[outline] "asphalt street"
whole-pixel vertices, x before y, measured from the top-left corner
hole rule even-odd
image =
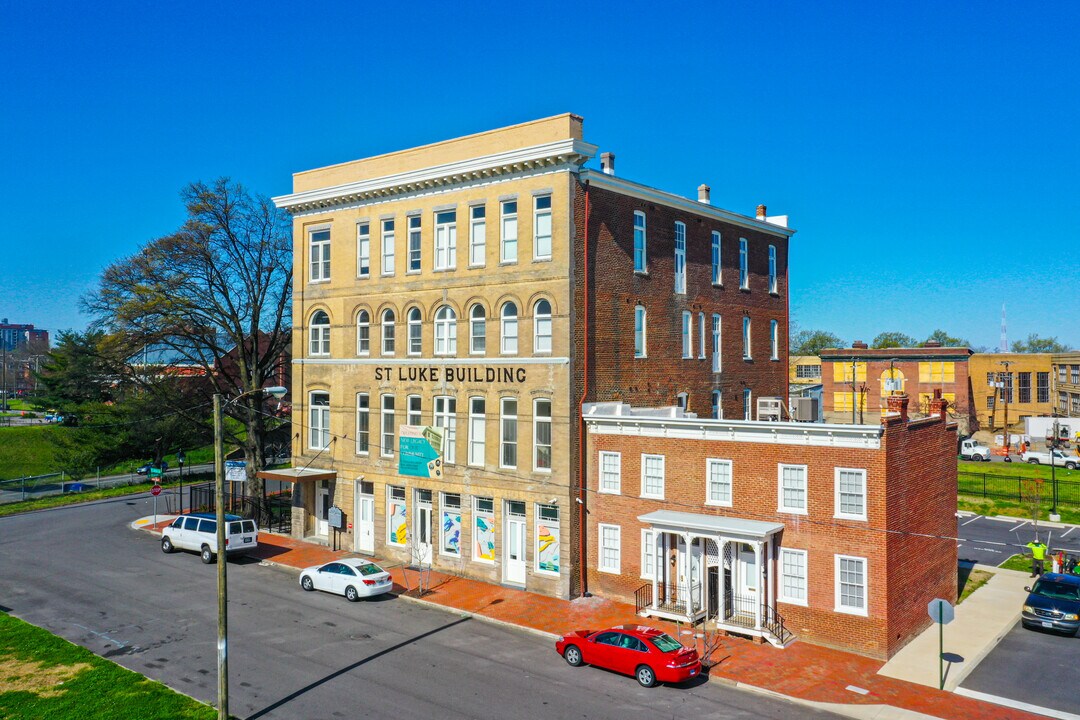
[[[957,535],[959,560],[998,566],[1014,554],[1026,552],[1025,544],[1033,539],[1035,532],[1031,521],[1006,519],[976,515],[961,515],[958,519]],[[1046,542],[1049,535],[1049,545],[1053,551],[1060,549],[1080,555],[1080,526],[1066,526],[1062,528],[1040,525],[1039,538]]]
[[[675,717],[774,718],[836,717],[777,699],[702,680],[694,686],[642,689],[634,680],[592,668],[571,668],[560,659],[548,640],[393,598],[351,604],[337,596],[301,592],[295,572],[241,559],[229,563],[229,614],[230,712],[245,718],[499,718],[640,718]],[[130,529],[129,522],[152,512],[149,494],[0,518],[0,605],[13,614],[204,701],[213,702],[216,696],[215,570],[190,553],[162,554],[155,535]]]

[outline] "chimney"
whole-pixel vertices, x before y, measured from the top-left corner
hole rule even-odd
[[[852,349],[860,349],[864,350],[869,348],[866,342],[859,340],[857,340],[852,343]]]
[[[614,153],[608,152],[603,152],[601,155],[601,169],[605,174],[614,175],[615,173],[615,157]]]
[[[937,348],[941,347],[940,341],[934,340],[929,340],[924,343],[923,347],[930,348]]]
[[[909,399],[906,394],[899,394],[887,396],[887,409],[889,414],[898,415],[902,421],[907,422],[909,418],[908,413],[908,405]]]
[[[942,398],[942,393],[940,387],[934,390],[933,397],[930,402],[930,414],[940,416],[942,420],[946,420],[947,410],[949,404],[949,400]]]
[[[765,204],[759,204],[756,209],[756,216],[757,220],[764,222],[766,219],[767,213],[767,209]]]
[[[702,184],[698,186],[698,201],[705,204],[710,204],[710,195],[711,189],[707,184]]]

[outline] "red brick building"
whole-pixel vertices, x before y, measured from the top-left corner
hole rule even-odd
[[[976,410],[973,403],[968,359],[975,353],[969,348],[948,348],[932,342],[923,347],[871,349],[863,342],[856,341],[851,348],[821,350],[823,393],[823,408],[826,422],[875,422],[885,411],[889,394],[905,393],[911,400],[910,412],[913,417],[930,415],[930,403],[936,390],[949,402],[949,418],[958,423],[960,432],[966,434],[978,429]]]
[[[715,620],[720,628],[783,645],[795,638],[887,659],[930,622],[924,610],[931,598],[956,598],[955,498],[956,494],[956,424],[947,423],[942,401],[934,400],[934,416],[909,421],[905,396],[892,399],[896,412],[881,419],[881,425],[833,425],[712,420],[668,416],[615,404],[594,405],[588,414],[588,588],[592,593],[635,603],[643,615],[673,619]]]

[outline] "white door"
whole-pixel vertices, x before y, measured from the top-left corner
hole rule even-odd
[[[740,545],[736,567],[736,594],[756,603],[757,583],[757,569],[755,555],[753,550],[744,545]]]
[[[330,506],[330,502],[329,487],[324,480],[318,488],[316,499],[315,534],[318,536],[325,537],[329,535],[329,531],[328,514]]]
[[[356,553],[374,553],[374,496],[357,493],[357,502],[354,514],[355,522],[354,532]],[[358,481],[357,486],[359,490],[360,483]]]
[[[526,522],[524,517],[508,517],[507,524],[505,559],[505,580],[510,583],[520,584],[524,585],[526,581],[526,546],[525,542],[526,530]]]
[[[413,560],[422,564],[430,564],[432,555],[432,540],[431,536],[432,516],[432,507],[430,501],[425,502],[421,500],[417,502],[415,523],[416,527],[416,556]]]

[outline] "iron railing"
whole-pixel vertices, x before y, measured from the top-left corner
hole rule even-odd
[[[989,473],[958,472],[958,494],[976,497],[1006,499],[1024,503],[1028,490],[1023,483],[1041,479],[1041,495],[1044,502],[1049,503],[1052,491],[1050,478],[1020,477]],[[1058,495],[1058,504],[1071,505],[1080,505],[1080,482],[1069,476],[1075,474],[1058,466],[1055,479]]]
[[[639,615],[645,610],[652,606],[652,583],[650,582],[642,586],[635,591],[635,612]]]
[[[783,618],[774,607],[762,603],[762,623],[764,628],[776,638],[781,645],[786,645],[789,640],[793,637],[793,633],[787,629]]]
[[[253,519],[259,528],[281,534],[291,534],[292,513],[291,492],[284,491],[263,497],[250,496],[235,492],[227,492],[225,498],[225,511],[234,514]],[[217,506],[214,482],[191,486],[189,498],[191,512],[216,512]]]

